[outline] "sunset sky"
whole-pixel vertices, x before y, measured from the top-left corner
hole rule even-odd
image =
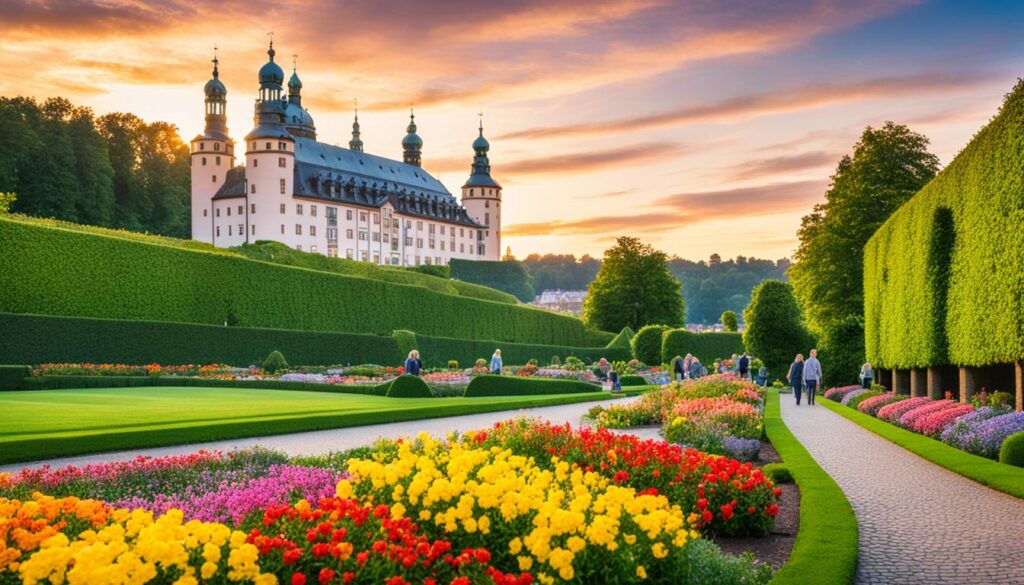
[[[1024,3],[879,0],[824,1],[658,0],[399,1],[281,0],[1,0],[0,5],[0,95],[64,96],[101,114],[120,110],[177,124],[186,141],[203,127],[203,85],[209,77],[214,44],[219,47],[221,77],[228,89],[229,126],[236,141],[251,129],[258,69],[266,60],[267,31],[273,31],[279,62],[290,72],[293,53],[304,85],[303,102],[315,119],[320,141],[347,145],[356,97],[366,151],[399,159],[409,106],[413,104],[424,145],[424,165],[456,194],[468,175],[479,112],[483,110],[494,175],[504,186],[504,241],[518,257],[549,252],[599,255],[618,234],[636,235],[670,253],[694,260],[717,254],[781,258],[793,252],[800,217],[821,200],[832,170],[865,126],[893,120],[931,137],[933,150],[945,165],[995,111],[1024,68]]]

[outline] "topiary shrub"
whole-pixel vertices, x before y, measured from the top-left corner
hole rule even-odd
[[[987,406],[995,407],[1012,406],[1014,399],[1010,393],[1002,391],[995,391],[989,397]]]
[[[290,366],[281,352],[273,350],[262,363],[262,368],[266,373],[273,374],[286,369]]]
[[[25,389],[25,379],[31,375],[31,369],[29,366],[7,365],[0,365],[0,391]]]
[[[459,369],[459,362],[456,360],[449,360],[448,363],[448,369],[453,371]]]
[[[792,473],[784,463],[768,463],[762,469],[763,474],[770,479],[776,484],[793,483],[793,478]]]
[[[516,377],[512,376],[478,375],[471,380],[465,392],[466,397],[518,396],[535,395],[566,394],[593,392],[600,392],[601,388],[594,384],[572,380],[566,380]]]
[[[606,346],[606,348],[610,348],[617,347],[625,349],[631,349],[630,342],[635,333],[627,326],[622,329]]]
[[[554,355],[551,360],[550,363],[551,366],[561,366],[561,360],[559,356],[558,355]]]
[[[631,340],[631,346],[634,358],[642,362],[652,364],[661,363],[662,349],[662,334],[670,328],[664,325],[648,325],[641,328]]]
[[[389,382],[385,383],[387,389],[385,396],[391,398],[430,398],[434,396],[428,385],[419,377],[410,375],[402,375]]]
[[[1009,436],[1003,443],[1000,449],[999,456],[999,462],[1019,467],[1024,467],[1024,431]]]
[[[625,375],[620,378],[620,382],[622,386],[641,386],[649,384],[642,376],[636,375]]]

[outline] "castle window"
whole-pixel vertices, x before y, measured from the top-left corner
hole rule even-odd
[[[219,151],[220,149],[220,143],[214,143],[214,149],[215,151]]]
[[[283,177],[280,180],[280,193],[282,194],[286,194],[286,181]]]
[[[362,222],[366,222],[367,220],[367,213],[365,212],[360,212],[359,217],[359,221]]]
[[[295,231],[296,235],[302,235],[302,229],[301,224],[296,224],[295,227]]]
[[[229,206],[230,207],[226,207],[226,212],[227,216],[231,216],[231,207]]]
[[[238,215],[243,215],[244,213],[244,209],[243,205],[239,205],[238,208]]]
[[[412,246],[413,242],[413,238],[411,237],[405,237],[405,245],[408,246]]]
[[[373,222],[375,225],[379,225],[380,223],[380,218],[379,214],[375,213],[373,215]]]
[[[416,247],[418,248],[422,248],[423,246],[423,242],[422,238],[416,238]]]
[[[311,207],[310,211],[311,211],[310,215],[314,217],[318,216],[317,215],[317,209],[316,205],[311,205]]]
[[[489,217],[490,217],[489,213],[485,213],[485,222],[483,222],[487,225],[490,225],[490,221]]]
[[[346,232],[346,238],[350,240],[353,238],[353,230],[351,229],[347,229]]]
[[[228,235],[231,236],[233,235],[232,230],[232,225],[229,224],[228,227]]]
[[[368,254],[366,251],[362,251],[364,252],[361,252],[361,260],[364,262],[368,261]]]
[[[205,143],[200,143],[200,150],[205,150]]]
[[[258,160],[260,159],[254,159],[253,161],[253,165],[254,167],[258,167]]]
[[[278,147],[279,150],[287,151],[287,146],[285,142],[279,142]]]
[[[456,247],[456,245],[455,240],[451,240],[449,244],[449,250],[453,252],[455,251]]]
[[[244,224],[238,224],[238,234],[240,235],[244,235]]]
[[[281,214],[285,214],[286,212],[286,204],[281,203],[279,207],[279,210]]]
[[[460,244],[460,252],[463,253],[465,252],[465,244],[463,243],[464,244]]]
[[[220,208],[216,209],[216,217],[220,217]]]
[[[380,240],[380,233],[378,232],[373,232],[372,235],[372,241],[377,242],[381,241]]]
[[[352,220],[353,216],[353,213],[351,209],[347,209],[349,210],[346,210],[346,219],[348,220]]]
[[[385,243],[389,243],[390,241],[390,239],[389,234],[385,233],[383,236],[383,240]]]
[[[279,167],[284,168],[287,166],[286,159],[285,157],[279,157]]]
[[[271,150],[271,144],[272,143],[268,142],[266,144],[266,150]]]
[[[250,234],[255,235],[256,228],[255,224],[254,224],[250,226]]]
[[[474,194],[474,189],[471,188],[469,194],[472,197]]]
[[[367,239],[367,232],[363,230],[359,230],[359,240],[364,241],[368,240]]]
[[[207,217],[208,215],[208,211],[207,209],[203,209],[203,217]]]
[[[201,161],[202,166],[206,166],[207,164],[207,158],[202,156]]]
[[[489,208],[489,200],[488,200],[486,201],[485,202],[485,208]]]
[[[416,230],[418,231],[422,231],[423,227],[423,225],[422,221],[417,221],[416,224]]]
[[[296,204],[296,213],[299,215],[303,215],[303,204]]]
[[[216,236],[219,237],[220,237],[220,228],[218,225],[216,228]]]
[[[282,235],[285,234],[285,226],[286,225],[282,224],[280,226],[280,232]]]
[[[315,237],[316,235],[316,226],[314,225],[310,225],[309,228],[309,235]]]
[[[251,194],[255,194],[256,192],[256,185],[254,184],[253,183],[250,187],[250,192]]]
[[[440,233],[442,236],[446,234],[445,233],[446,226],[442,225],[440,227]]]
[[[256,212],[256,207],[254,203],[253,202],[250,206],[250,212],[251,214],[255,214]]]
[[[218,167],[221,163],[221,158],[220,156],[216,156],[215,159],[215,163]]]
[[[215,183],[217,182],[217,177],[216,175],[212,175],[212,182]]]
[[[440,248],[443,252],[445,249],[445,242],[446,241],[442,240],[440,242]]]

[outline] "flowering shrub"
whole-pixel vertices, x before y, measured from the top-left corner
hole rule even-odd
[[[922,404],[904,412],[895,423],[910,430],[914,430],[918,420],[932,413],[941,411],[957,403],[947,400],[927,400]]]
[[[100,502],[68,498],[58,499],[36,493],[29,501],[23,501],[0,498],[0,582],[4,580],[4,573],[18,571],[21,562],[37,550],[42,543],[62,532],[76,534],[87,529],[104,525],[109,517],[109,510]]]
[[[703,448],[702,442],[709,440],[708,436],[733,436],[751,439],[760,437],[762,428],[761,411],[749,404],[737,401],[728,396],[723,396],[715,399],[701,398],[680,401],[672,408],[670,422],[662,430],[667,441],[691,445],[699,449]]]
[[[697,514],[688,515],[664,496],[641,492],[553,456],[551,469],[541,468],[531,459],[497,446],[487,447],[476,439],[444,445],[424,434],[415,441],[401,441],[378,451],[372,459],[350,459],[347,467],[353,479],[340,481],[337,488],[337,497],[388,504],[393,516],[417,518],[424,530],[437,535],[444,535],[470,548],[488,544],[497,566],[518,566],[520,570],[534,572],[540,581],[605,581],[612,575],[615,582],[668,581],[677,575],[686,575],[685,545],[700,536],[695,530]]]
[[[916,397],[894,402],[883,407],[878,410],[877,417],[891,423],[896,424],[903,414],[913,409],[931,402],[930,398],[922,397]]]
[[[951,406],[924,416],[918,419],[912,429],[917,432],[921,433],[934,438],[938,438],[945,428],[949,427],[960,417],[974,411],[975,407],[969,404],[957,404],[955,403]]]
[[[967,444],[974,439],[974,432],[981,423],[993,417],[1009,413],[1010,409],[1006,407],[981,407],[970,413],[961,416],[952,424],[944,429],[939,438],[945,443],[961,449],[971,451]]]
[[[759,439],[745,438],[731,436],[727,436],[723,441],[723,448],[725,453],[741,461],[751,461],[757,458],[759,452],[761,447],[761,443]]]
[[[966,431],[961,432],[957,438],[960,448],[975,454],[991,458],[997,458],[1003,442],[1008,437],[1017,432],[1024,431],[1024,412],[1015,412],[993,416],[986,420],[982,420]]]
[[[861,388],[845,393],[839,401],[843,405],[849,405],[852,399],[869,392],[869,390]]]
[[[893,393],[887,393],[863,400],[856,406],[859,411],[872,416],[877,416],[879,410],[886,405],[906,399],[908,397],[901,395],[897,395]]]
[[[585,471],[599,473],[619,484],[664,495],[687,512],[698,513],[697,526],[702,530],[719,534],[740,535],[764,535],[771,531],[777,511],[775,486],[758,469],[730,458],[703,453],[661,441],[641,440],[634,435],[614,433],[605,429],[573,428],[569,425],[554,425],[541,421],[512,420],[495,424],[491,429],[468,434],[461,439],[465,443],[508,449],[517,455],[528,456],[542,466],[548,466],[554,458],[579,466]]]
[[[846,395],[857,390],[862,390],[861,386],[855,385],[839,387],[830,388],[824,393],[824,398],[838,402],[842,400]]]

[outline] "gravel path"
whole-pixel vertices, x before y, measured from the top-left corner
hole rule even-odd
[[[321,454],[333,451],[349,449],[370,444],[380,438],[395,438],[415,435],[424,431],[441,438],[452,430],[463,432],[487,427],[496,422],[518,416],[540,417],[558,424],[568,422],[578,426],[583,415],[597,403],[592,402],[522,409],[452,417],[429,419],[281,435],[238,439],[165,447],[103,453],[0,466],[0,471],[16,471],[26,467],[78,465],[131,459],[139,455],[158,456],[191,453],[200,449],[225,451],[256,446],[282,451],[292,456]],[[621,404],[633,401],[636,397],[620,398],[616,403]]]
[[[789,429],[800,440],[823,469],[835,479],[851,503],[860,527],[860,545],[856,584],[912,585],[1024,584],[1024,501],[996,491],[949,471],[911,453],[821,406],[795,405],[792,395],[782,395],[782,416]]]

